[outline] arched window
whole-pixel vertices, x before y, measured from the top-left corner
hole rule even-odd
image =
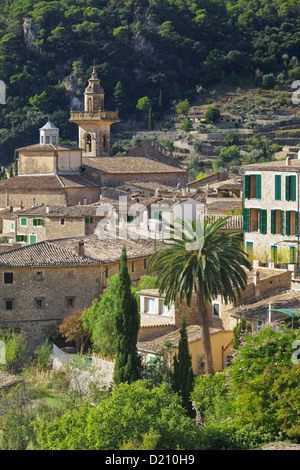
[[[90,98],[88,98],[88,111],[92,111],[92,99]]]
[[[85,139],[85,151],[87,152],[91,152],[92,148],[91,134],[86,134]]]

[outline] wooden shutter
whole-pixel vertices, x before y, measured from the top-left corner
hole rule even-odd
[[[275,200],[281,200],[281,175],[275,175]]]
[[[249,199],[250,195],[250,175],[245,175],[244,186],[245,186],[244,191],[244,197],[247,199]]]
[[[261,199],[261,175],[255,175],[255,196],[257,199]]]
[[[275,210],[271,210],[271,234],[275,234],[276,228],[276,221]]]
[[[286,211],[286,235],[290,235],[290,211]]]
[[[263,209],[260,209],[260,233],[265,234],[267,233],[267,210]]]
[[[293,201],[296,201],[296,175],[292,175],[290,178],[291,184],[291,199],[289,200]]]
[[[283,234],[284,232],[284,211],[280,211],[280,233]]]
[[[244,208],[243,211],[243,228],[244,232],[249,232],[250,230],[250,209],[246,208]]]
[[[295,235],[298,236],[299,225],[299,221],[298,212],[295,212]]]

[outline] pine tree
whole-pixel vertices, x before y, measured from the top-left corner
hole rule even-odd
[[[131,289],[131,280],[127,265],[126,247],[123,245],[122,254],[120,259],[119,282],[119,303],[115,317],[115,325],[116,357],[114,372],[114,381],[116,385],[125,382],[130,383],[140,378],[141,374],[141,364],[139,356],[137,352],[137,340],[140,320],[139,315],[137,300]]]
[[[192,361],[191,356],[189,352],[188,339],[187,328],[187,324],[184,316],[182,316],[179,345],[178,346],[178,358],[176,354],[174,357],[174,368],[172,380],[172,385],[174,390],[180,395],[182,399],[183,405],[186,409],[189,415],[193,417],[194,413],[191,400],[190,395],[193,389],[194,377],[192,366]]]

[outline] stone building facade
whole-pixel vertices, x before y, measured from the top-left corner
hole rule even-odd
[[[299,241],[299,183],[300,159],[292,159],[288,158],[284,161],[279,161],[245,166],[244,185],[244,205],[243,214],[244,246],[251,260],[258,260],[264,263],[298,263]]]
[[[0,254],[0,300],[0,327],[19,330],[23,330],[28,333],[29,350],[33,351],[35,347],[43,341],[46,327],[59,324],[65,317],[89,307],[95,298],[100,298],[107,286],[109,278],[119,271],[119,260],[124,240],[99,240],[96,236],[79,238],[58,240],[54,242],[42,242],[5,252]],[[136,284],[142,276],[148,273],[147,260],[154,250],[154,244],[129,241],[125,242],[127,247],[128,267],[132,280]]]

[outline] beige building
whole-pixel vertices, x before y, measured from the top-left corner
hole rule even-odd
[[[246,165],[244,179],[245,193],[243,214],[244,220],[244,240],[245,248],[251,260],[258,260],[264,263],[299,263],[298,257],[299,237],[299,185],[300,159],[291,159],[289,157],[285,160],[259,164]]]

